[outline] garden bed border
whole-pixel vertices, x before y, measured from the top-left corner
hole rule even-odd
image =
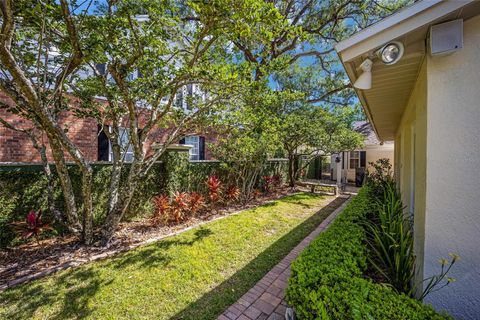
[[[97,261],[117,255],[132,250],[141,246],[147,245],[161,240],[170,237],[186,232],[194,228],[219,220],[242,213],[247,210],[250,210],[281,199],[290,196],[302,193],[302,191],[297,191],[292,193],[280,196],[280,197],[266,201],[258,205],[227,213],[223,215],[219,215],[209,220],[205,220],[193,225],[165,234],[158,236],[123,247],[110,250],[106,247],[106,252],[94,255],[86,259],[75,259],[29,275],[20,277],[7,282],[6,284],[0,285],[0,293],[10,288],[36,280],[70,268],[74,268],[88,263]],[[327,205],[338,197],[338,195],[326,204]]]

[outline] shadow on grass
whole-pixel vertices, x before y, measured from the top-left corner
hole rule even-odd
[[[88,302],[93,298],[100,287],[105,287],[111,284],[113,280],[103,280],[99,273],[90,265],[85,268],[81,268],[73,270],[68,270],[59,276],[50,278],[54,283],[33,282],[24,286],[20,297],[15,289],[6,291],[0,294],[0,319],[30,319],[34,317],[37,309],[59,303],[58,310],[49,315],[47,319],[76,319],[88,317],[96,309]],[[122,254],[106,262],[105,269],[110,267],[121,269],[126,267],[135,268],[150,268],[167,265],[172,259],[165,253],[171,246],[191,246],[214,233],[206,227],[201,227],[196,230],[191,239],[185,240],[172,240],[168,239],[157,242],[141,251]],[[12,308],[3,310],[4,305]]]
[[[278,263],[299,243],[309,234],[328,216],[346,200],[343,198],[337,198],[288,233],[279,239],[254,259],[247,265],[228,279],[175,315],[171,319],[214,319],[222,313],[227,308],[234,303],[253,286],[269,271]],[[300,200],[296,197],[292,199],[282,199],[282,201],[295,203]],[[312,196],[299,195],[299,197],[305,199]]]
[[[325,196],[320,194],[304,193],[299,193],[301,194],[297,194],[282,199],[282,202],[288,203],[300,206],[304,208],[309,209],[313,207],[314,206],[303,202],[301,201],[314,197],[323,197]]]
[[[4,310],[4,319],[30,319],[34,317],[37,309],[61,301],[59,308],[49,315],[47,319],[62,319],[83,318],[89,316],[95,309],[89,306],[89,302],[101,286],[108,286],[112,281],[100,280],[96,271],[89,269],[80,269],[74,272],[67,272],[55,279],[55,282],[47,287],[40,283],[29,286],[22,292],[22,296],[19,300],[16,292],[9,290],[1,294],[0,301],[0,312],[3,303],[7,303],[13,308],[9,310]],[[63,287],[68,288],[64,297],[53,288]]]
[[[110,262],[110,266],[119,269],[125,268],[126,266],[138,268],[152,268],[160,266],[167,266],[172,260],[168,255],[168,249],[174,246],[191,246],[214,233],[208,228],[201,226],[194,232],[194,236],[191,240],[170,239],[168,238],[154,243],[140,251],[133,254],[125,253],[124,255],[116,257],[115,259]]]
[[[209,228],[205,226],[197,228],[193,234],[179,239],[166,239],[155,243],[139,251],[125,253],[110,260],[106,260],[103,265],[89,265],[78,269],[65,271],[57,276],[48,278],[48,282],[40,281],[6,291],[0,294],[0,319],[30,319],[38,315],[38,311],[46,307],[50,312],[45,318],[52,319],[76,319],[91,316],[95,309],[95,304],[90,302],[97,294],[100,288],[104,289],[112,284],[111,277],[99,274],[102,269],[112,267],[120,271],[124,268],[136,269],[168,266],[172,259],[168,254],[169,248],[176,246],[191,246],[214,234]],[[173,319],[213,319],[245,293],[286,255],[323,220],[345,200],[337,199],[306,220],[274,243],[231,277],[210,291],[175,315]],[[303,199],[311,198],[311,195],[304,195],[300,194],[282,199],[283,202],[297,203]]]

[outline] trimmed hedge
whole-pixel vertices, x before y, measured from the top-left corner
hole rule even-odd
[[[367,266],[367,258],[368,252],[365,244],[366,236],[361,223],[371,210],[371,202],[367,195],[367,189],[363,188],[359,193],[336,219],[329,228],[313,241],[299,256],[292,264],[291,268],[292,272],[286,295],[287,302],[294,308],[298,319],[439,319],[444,319],[449,317],[435,312],[431,306],[423,304],[417,300],[396,292],[388,286],[376,283],[364,276]]]
[[[165,155],[162,162],[156,163],[136,191],[136,195],[125,218],[127,220],[137,217],[147,216],[153,213],[152,197],[164,193],[171,193],[175,191],[197,191],[206,192],[205,182],[210,174],[216,174],[225,183],[232,184],[236,181],[229,181],[227,164],[216,161],[208,161],[192,162],[188,161],[188,152],[172,152]],[[0,248],[16,245],[15,235],[9,226],[11,222],[25,219],[25,215],[31,210],[41,210],[46,213],[46,220],[49,221],[47,203],[47,180],[40,165],[24,165],[10,166],[0,166]],[[111,164],[107,163],[92,163],[93,172],[93,186],[94,224],[97,225],[103,221],[107,206]],[[263,169],[263,174],[268,175],[280,172],[285,178],[287,167],[286,160],[268,160]],[[68,165],[76,198],[80,205],[81,193],[81,174],[76,165]],[[64,210],[63,197],[57,179],[55,179],[55,189],[54,196],[56,205],[59,210]],[[55,229],[54,234],[61,234],[65,231],[58,225],[54,225]],[[124,176],[127,172],[128,165],[125,165]],[[55,168],[52,164],[52,173],[56,174]]]

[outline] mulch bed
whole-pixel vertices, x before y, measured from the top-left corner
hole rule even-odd
[[[38,243],[34,242],[0,251],[0,291],[53,273],[57,271],[80,265],[90,261],[102,259],[134,248],[142,245],[157,241],[165,237],[180,233],[200,224],[236,213],[297,192],[299,190],[284,188],[269,195],[263,195],[246,205],[234,205],[220,210],[216,213],[212,213],[193,218],[176,225],[155,226],[147,219],[141,221],[125,222],[121,224],[108,248],[102,247],[89,247],[81,245],[76,237],[71,236],[59,237],[42,240]]]

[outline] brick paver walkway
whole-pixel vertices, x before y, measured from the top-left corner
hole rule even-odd
[[[219,320],[254,320],[258,319],[279,320],[285,319],[285,314],[287,305],[284,299],[286,289],[291,272],[290,269],[290,264],[298,255],[311,241],[317,237],[319,233],[326,229],[336,216],[341,212],[351,199],[348,199],[328,217],[311,233],[299,244],[279,263],[271,270],[252,288],[245,294],[234,304],[229,307],[225,312],[216,319]]]

